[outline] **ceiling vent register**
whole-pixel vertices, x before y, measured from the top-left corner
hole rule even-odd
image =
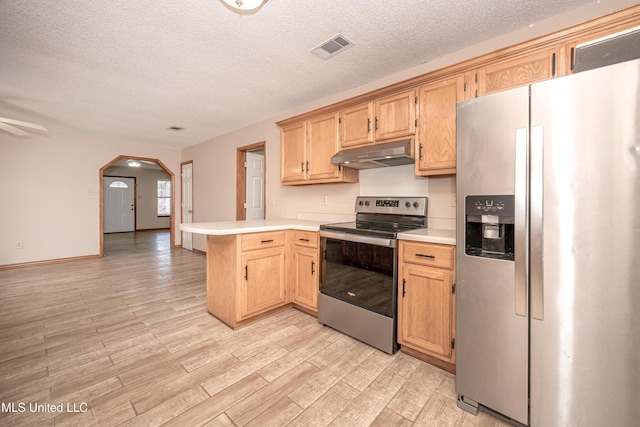
[[[310,51],[310,52],[323,59],[327,59],[355,45],[344,36],[339,34],[322,43],[318,46]]]

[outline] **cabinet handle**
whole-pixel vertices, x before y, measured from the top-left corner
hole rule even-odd
[[[311,273],[312,275],[315,274],[315,261],[312,261],[311,264]]]
[[[570,69],[573,73],[574,70],[575,60],[575,49],[573,46],[571,49],[571,54]]]
[[[423,145],[421,142],[419,145],[419,160],[422,160],[423,158]]]
[[[426,258],[431,259],[435,259],[435,256],[427,254],[416,253],[415,256],[418,257]]]
[[[308,173],[309,169],[309,161],[306,161],[306,170]]]
[[[369,117],[367,120],[367,128],[369,134],[371,131],[371,121]]]
[[[402,296],[404,297],[406,293],[405,287],[406,283],[406,279],[403,278],[403,279]]]
[[[261,240],[261,243],[269,243],[273,242],[273,239],[270,239],[266,240]]]
[[[301,173],[304,173],[304,162],[305,161],[301,162]]]
[[[555,76],[556,72],[556,55],[554,52],[552,55],[552,76]]]
[[[309,239],[305,238],[299,238],[298,240],[300,241],[309,242]]]
[[[245,265],[245,280],[248,280],[248,265]]]
[[[376,115],[375,120],[375,129],[377,132],[378,128],[378,119]]]

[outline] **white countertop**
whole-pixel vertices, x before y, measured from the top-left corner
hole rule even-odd
[[[455,230],[450,230],[427,228],[407,232],[399,233],[397,237],[400,240],[407,240],[419,242],[430,243],[453,245],[456,245],[456,234]]]
[[[225,235],[284,230],[297,230],[317,232],[321,224],[331,223],[332,221],[300,220],[296,219],[267,219],[265,220],[231,221],[206,222],[187,224],[180,224],[180,230],[197,234],[214,235]],[[456,235],[455,230],[450,230],[427,228],[398,234],[398,239],[429,243],[456,245]]]
[[[197,234],[214,235],[225,235],[284,230],[319,231],[319,226],[330,221],[299,220],[295,219],[266,219],[264,220],[230,221],[206,222],[186,224],[180,224],[180,230]]]

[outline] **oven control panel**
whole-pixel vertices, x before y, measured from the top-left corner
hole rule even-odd
[[[356,200],[356,213],[379,213],[405,215],[427,216],[428,201],[427,197],[379,197],[359,196]]]

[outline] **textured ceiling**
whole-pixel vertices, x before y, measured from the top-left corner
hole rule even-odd
[[[52,130],[94,132],[110,138],[179,147],[189,146],[345,90],[350,89],[494,37],[593,2],[589,0],[431,0],[427,1],[409,0],[271,0],[256,13],[244,16],[234,13],[217,0],[0,0],[0,116],[42,124]],[[356,45],[325,62],[308,51],[340,32]],[[186,128],[180,132],[165,130],[172,125]]]

